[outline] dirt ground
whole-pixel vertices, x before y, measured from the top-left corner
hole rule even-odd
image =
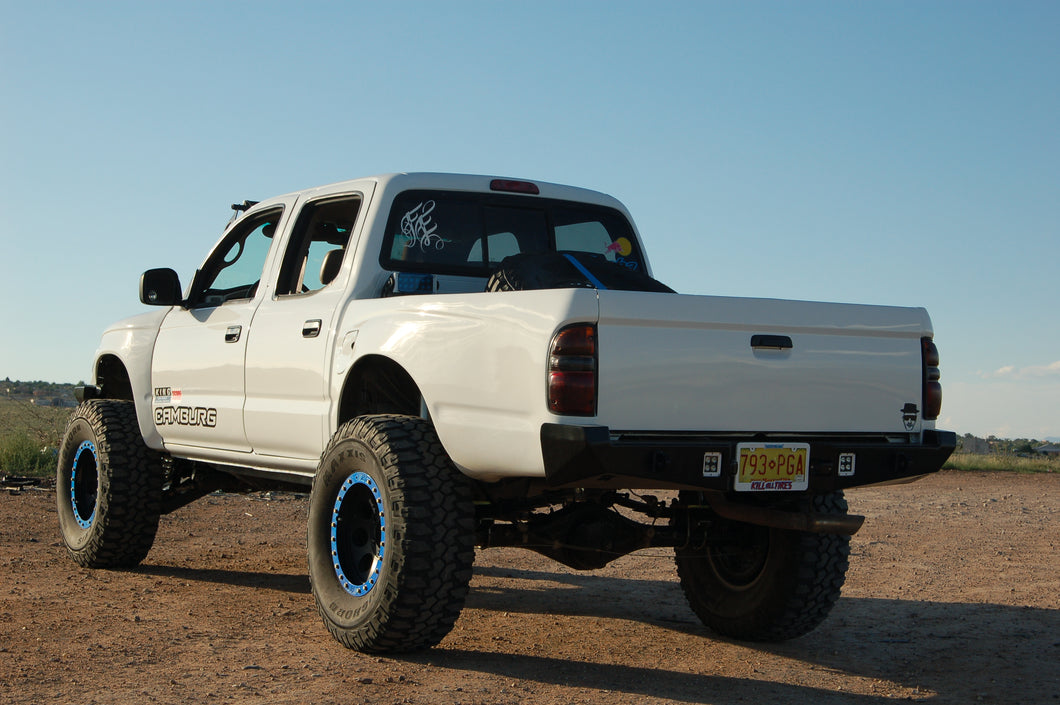
[[[848,491],[851,510],[869,517],[855,540],[844,594],[825,624],[806,637],[779,645],[742,644],[716,637],[699,624],[680,592],[670,550],[640,551],[593,573],[577,573],[529,552],[510,549],[480,550],[467,606],[451,635],[436,649],[396,659],[347,651],[331,639],[317,616],[306,573],[304,528],[308,501],[294,495],[210,496],[163,518],[155,545],[143,566],[128,572],[78,569],[59,541],[53,491],[28,490],[0,495],[0,702],[11,703],[489,703],[879,703],[896,700],[936,703],[1060,703],[1060,475],[981,474],[945,472],[911,485]]]

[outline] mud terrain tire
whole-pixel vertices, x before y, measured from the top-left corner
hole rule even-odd
[[[92,568],[118,568],[135,566],[145,558],[154,541],[161,509],[162,473],[160,454],[146,447],[142,439],[133,402],[112,400],[90,400],[78,406],[68,423],[58,455],[56,492],[59,523],[63,541],[72,559],[81,566]]]
[[[308,560],[312,589],[320,615],[332,636],[346,647],[365,652],[405,652],[431,647],[447,635],[461,612],[468,590],[474,558],[474,511],[470,484],[452,464],[428,421],[410,416],[379,415],[358,417],[340,427],[325,450],[311,489],[308,529]]]
[[[837,534],[819,534],[763,527],[719,518],[705,547],[676,549],[676,563],[682,589],[691,607],[704,624],[719,634],[744,640],[773,642],[791,639],[812,631],[826,618],[839,596],[848,566],[850,536]],[[845,514],[848,507],[841,491],[815,497],[812,504],[813,512]]]

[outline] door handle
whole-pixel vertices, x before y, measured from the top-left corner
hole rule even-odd
[[[319,319],[312,319],[304,322],[302,330],[302,336],[305,338],[315,338],[321,333],[322,321]]]
[[[789,336],[779,335],[764,335],[758,334],[751,337],[751,348],[793,349],[793,344],[792,340]]]
[[[229,326],[226,331],[225,336],[225,343],[234,343],[239,341],[241,334],[241,328],[240,324],[235,326]]]

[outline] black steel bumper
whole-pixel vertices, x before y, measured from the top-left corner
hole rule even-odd
[[[766,440],[773,442],[790,441],[810,444],[809,491],[816,493],[864,485],[909,481],[939,470],[956,447],[956,434],[948,431],[926,430],[919,442],[903,439],[893,442],[882,436],[800,436],[738,437],[620,434],[615,438],[606,426],[576,426],[545,423],[540,430],[547,485],[554,487],[657,489],[687,489],[731,491],[735,484],[737,443]],[[720,454],[720,463],[712,456],[708,467],[705,458],[707,454]]]

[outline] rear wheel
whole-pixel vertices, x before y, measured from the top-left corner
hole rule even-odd
[[[93,400],[81,404],[74,412],[68,424],[58,456],[57,475],[57,510],[62,538],[72,559],[81,566],[97,568],[131,567],[141,562],[153,544],[161,509],[162,473],[160,456],[145,445],[140,434],[133,402],[110,400]]]
[[[310,502],[308,537],[309,573],[319,613],[331,634],[346,647],[367,652],[411,651],[436,645],[451,629],[464,605],[474,561],[474,511],[469,481],[452,465],[428,421],[408,416],[382,415],[360,417],[341,426],[324,453],[314,481]]]
[[[706,626],[723,635],[754,641],[782,641],[803,635],[817,627],[827,616],[840,594],[848,565],[850,536],[837,534],[820,534],[778,529],[719,519],[715,523],[704,547],[676,549],[676,560],[681,586],[692,609]],[[813,498],[813,510],[822,513],[846,514],[847,505],[840,491]]]

